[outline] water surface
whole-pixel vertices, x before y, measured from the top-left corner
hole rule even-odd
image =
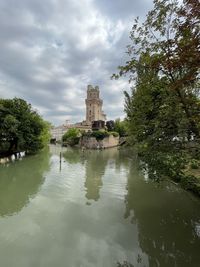
[[[162,267],[200,267],[200,200],[171,183],[166,181],[156,183],[145,178],[139,169],[137,157],[125,150],[112,149],[101,151],[88,151],[82,152],[78,150],[63,149],[58,146],[51,146],[49,151],[44,151],[38,155],[32,156],[4,165],[0,165],[0,266],[5,267],[113,267],[121,266]],[[60,165],[59,154],[62,149],[62,160]]]

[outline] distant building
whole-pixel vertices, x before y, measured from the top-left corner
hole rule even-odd
[[[103,104],[103,100],[99,98],[100,91],[99,93],[99,88],[98,86],[92,87],[92,85],[88,85],[87,90],[87,98],[85,99],[86,109],[86,120],[74,124],[70,124],[68,120],[66,123],[60,126],[52,128],[51,131],[51,138],[57,141],[61,141],[62,140],[62,136],[71,128],[76,128],[88,132],[86,131],[92,130],[92,123],[94,128],[94,124],[96,125],[100,123],[100,125],[105,125],[106,118],[106,114],[103,112],[102,108]]]
[[[51,139],[55,140],[56,141],[60,141],[62,140],[62,136],[68,131],[69,127],[64,125],[60,125],[62,126],[54,127],[51,129]]]
[[[90,85],[88,85],[87,92],[87,97],[85,101],[86,105],[86,124],[88,125],[92,125],[92,122],[95,121],[106,121],[106,116],[102,110],[103,100],[99,98],[99,87],[97,86],[95,86],[95,88]]]

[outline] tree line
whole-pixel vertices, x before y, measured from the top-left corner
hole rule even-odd
[[[169,175],[176,180],[180,180],[184,176],[185,178],[186,169],[194,162],[198,164],[200,157],[199,143],[200,137],[200,118],[199,79],[200,75],[199,71],[200,67],[200,4],[199,0],[185,0],[181,3],[176,0],[154,0],[154,8],[146,14],[146,18],[143,23],[137,17],[130,33],[131,42],[127,49],[129,59],[124,65],[119,67],[119,73],[112,76],[117,79],[128,74],[131,85],[131,93],[125,92],[125,109],[129,135],[129,142],[137,148],[138,152],[148,164],[148,168],[152,169],[152,173]]]

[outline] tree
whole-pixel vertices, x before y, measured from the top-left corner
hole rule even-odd
[[[126,123],[125,121],[121,121],[119,117],[118,119],[115,120],[114,124],[114,128],[113,130],[118,133],[119,133],[119,135],[120,137],[128,135],[127,134],[127,130]]]
[[[199,27],[200,23],[200,3],[196,0],[184,0],[182,6],[177,0],[154,0],[154,9],[148,13],[144,23],[140,23],[138,18],[136,19],[130,34],[132,44],[128,46],[128,54],[130,58],[125,65],[119,67],[119,74],[113,77],[118,78],[129,73],[129,79],[132,84],[131,94],[125,93],[125,111],[127,115],[128,132],[130,137],[131,143],[137,144],[138,151],[148,163],[148,167],[154,169],[155,165],[160,172],[175,177],[180,177],[183,173],[183,169],[191,157],[197,156],[187,143],[191,141],[199,142],[200,101],[199,101],[200,35]]]
[[[113,75],[117,78],[128,73],[130,74],[130,81],[134,80],[137,84],[138,74],[138,70],[153,71],[160,77],[165,77],[166,89],[173,91],[177,101],[185,114],[191,131],[190,135],[199,138],[199,116],[200,108],[198,99],[199,87],[200,49],[200,33],[199,29],[200,21],[200,2],[197,0],[184,0],[181,6],[177,0],[154,0],[154,9],[148,13],[145,22],[141,24],[138,18],[135,21],[130,36],[132,44],[128,46],[128,53],[131,58],[124,66],[119,67],[120,71],[118,75]]]
[[[42,149],[49,139],[49,126],[47,122],[45,122],[37,112],[33,110],[30,104],[23,100],[18,98],[12,99],[0,99],[0,149],[4,152],[8,152],[9,154],[20,151],[25,151],[28,153],[32,153]]]
[[[72,146],[78,144],[81,134],[79,130],[76,128],[71,128],[63,135],[62,140],[63,142],[67,144]]]
[[[114,129],[114,121],[112,120],[108,121],[106,121],[106,126],[108,131],[113,131]]]

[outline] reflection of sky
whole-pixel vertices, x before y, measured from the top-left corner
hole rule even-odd
[[[47,150],[45,150],[32,157],[18,158],[17,160],[11,161],[5,164],[0,165],[0,216],[10,216],[14,214],[19,212],[25,206],[29,204],[30,199],[36,196],[45,179],[45,173],[49,171],[49,155]]]

